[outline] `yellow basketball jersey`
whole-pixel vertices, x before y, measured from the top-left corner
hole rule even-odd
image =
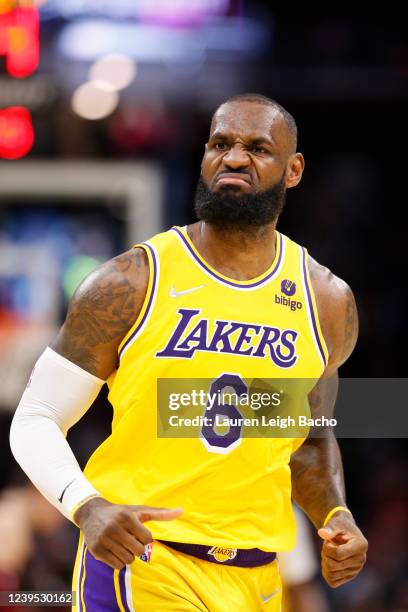
[[[289,437],[245,437],[245,428],[234,428],[232,438],[218,428],[198,427],[196,436],[187,438],[161,435],[157,407],[159,381],[207,379],[212,392],[229,385],[240,394],[249,380],[288,379],[309,379],[309,385],[299,387],[300,402],[307,403],[307,394],[321,375],[327,362],[327,351],[319,324],[314,296],[308,273],[306,250],[277,231],[276,259],[263,275],[247,281],[237,281],[222,275],[202,259],[184,228],[175,227],[139,245],[147,252],[150,270],[147,294],[139,316],[119,347],[120,365],[108,382],[114,413],[111,436],[92,454],[84,473],[102,495],[114,503],[141,504],[163,507],[182,507],[185,511],[178,520],[167,522],[153,522],[148,525],[156,539],[234,548],[258,548],[268,551],[288,550],[295,545],[295,526],[291,506],[290,455],[303,441]],[[230,413],[237,414],[237,408],[229,406]]]

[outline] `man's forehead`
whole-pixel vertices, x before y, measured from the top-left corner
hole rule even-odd
[[[224,104],[218,109],[213,118],[210,133],[212,136],[215,131],[222,133],[227,132],[244,137],[251,136],[272,138],[275,140],[285,136],[285,127],[283,117],[278,109],[268,105],[263,105],[251,102],[232,102]]]

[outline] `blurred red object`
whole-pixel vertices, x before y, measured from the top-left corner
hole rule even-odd
[[[17,159],[25,156],[32,148],[34,141],[34,133],[30,111],[23,107],[10,107],[0,111],[0,158],[9,159]]]
[[[109,123],[108,132],[111,140],[122,154],[147,153],[160,150],[174,142],[177,135],[174,120],[168,112],[159,106],[155,107],[153,103],[150,108],[141,106],[124,106],[114,115]]]
[[[19,7],[3,12],[0,4],[0,55],[6,55],[6,69],[10,76],[17,78],[23,78],[32,74],[37,68],[39,64],[39,16],[37,7]]]

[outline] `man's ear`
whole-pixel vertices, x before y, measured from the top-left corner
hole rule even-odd
[[[300,183],[303,173],[305,165],[304,156],[298,152],[291,155],[288,160],[287,165],[285,184],[287,188],[295,187]]]

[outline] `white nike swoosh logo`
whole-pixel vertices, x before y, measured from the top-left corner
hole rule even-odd
[[[267,596],[264,597],[261,593],[261,598],[263,603],[266,603],[271,600],[274,596],[278,594],[280,590],[280,588],[277,588],[277,589]]]
[[[191,293],[200,289],[204,288],[204,285],[200,285],[195,287],[184,290],[178,291],[173,287],[171,287],[170,292],[170,297],[175,298]]]

